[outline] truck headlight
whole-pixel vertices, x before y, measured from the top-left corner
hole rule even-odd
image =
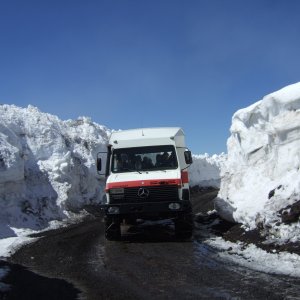
[[[180,209],[180,204],[178,203],[170,203],[169,205],[169,209],[173,210],[177,210]]]
[[[119,207],[113,206],[108,208],[108,213],[111,214],[118,214],[119,212]]]

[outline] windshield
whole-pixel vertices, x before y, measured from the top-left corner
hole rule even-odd
[[[162,146],[156,146],[138,147],[130,148],[114,149],[112,157],[112,166],[111,170],[115,173],[133,171],[165,170],[166,169],[175,169],[178,167],[176,155],[174,146],[170,145],[164,145]]]

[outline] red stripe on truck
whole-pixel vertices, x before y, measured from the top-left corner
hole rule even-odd
[[[182,171],[181,174],[181,179],[183,184],[188,183],[189,183],[189,179],[188,172],[186,171]]]
[[[106,191],[113,188],[123,188],[132,187],[149,186],[168,185],[174,185],[174,184],[182,186],[181,185],[181,179],[161,179],[159,180],[145,180],[127,181],[119,182],[107,183],[106,186]]]

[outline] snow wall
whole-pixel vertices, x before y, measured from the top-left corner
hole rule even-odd
[[[300,112],[300,83],[296,83],[264,97],[263,99],[244,109],[239,110],[232,116],[231,135],[227,142],[228,152],[228,159],[221,172],[222,180],[220,190],[215,203],[216,209],[225,219],[242,223],[250,229],[258,228],[265,236],[284,242],[289,241],[296,241],[300,239],[300,226],[299,222],[300,206]]]
[[[193,164],[188,168],[190,184],[192,186],[209,187],[220,188],[221,177],[220,176],[221,169],[227,159],[227,155],[223,153],[219,155],[215,154],[210,156],[206,153],[202,155],[193,155]]]
[[[107,137],[111,133],[108,129],[93,122],[89,119],[83,117],[76,120],[61,121],[55,116],[40,112],[36,107],[21,108],[11,105],[0,105],[0,228],[0,239],[14,234],[9,227],[39,229],[46,227],[51,220],[60,220],[69,216],[69,212],[78,210],[85,204],[97,203],[101,201],[104,184],[103,180],[97,175],[95,163],[97,152],[106,150]]]
[[[14,236],[13,228],[20,228],[41,229],[47,227],[50,221],[63,219],[71,216],[71,212],[77,211],[87,204],[95,204],[101,202],[104,189],[104,178],[97,175],[95,163],[96,154],[100,151],[105,151],[109,136],[111,131],[105,127],[97,124],[84,117],[73,120],[62,121],[57,117],[40,111],[35,107],[22,108],[12,105],[0,105],[0,238]],[[205,155],[193,155],[194,163],[189,169],[191,185],[220,187],[220,167],[226,157],[224,154],[211,156]]]

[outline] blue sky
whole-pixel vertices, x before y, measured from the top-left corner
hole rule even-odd
[[[57,115],[63,120],[85,115],[91,117],[93,121],[115,129],[160,126],[181,126],[185,129],[188,145],[194,153],[218,153],[225,151],[232,116],[234,112],[255,102],[267,94],[290,84],[300,81],[300,1],[294,0],[247,0],[108,0],[104,1],[78,0],[0,0],[0,103],[13,104],[24,107],[31,104],[46,112]]]

